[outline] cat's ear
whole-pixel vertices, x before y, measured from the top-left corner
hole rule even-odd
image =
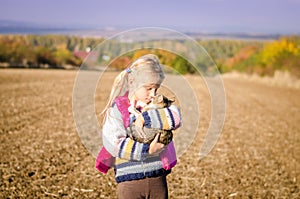
[[[164,101],[163,95],[158,95],[157,98],[157,100],[159,103]]]
[[[175,102],[175,97],[171,98],[173,99],[168,99],[168,102],[171,103]]]

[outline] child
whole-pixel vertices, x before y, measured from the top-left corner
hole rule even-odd
[[[150,103],[152,98],[156,95],[156,92],[165,77],[158,59],[155,55],[149,54],[139,58],[134,62],[125,70],[121,72],[115,80],[110,96],[109,101],[104,111],[105,119],[102,136],[103,135],[104,155],[100,151],[97,161],[99,156],[111,155],[116,158],[114,163],[115,177],[118,184],[118,198],[168,198],[168,191],[166,177],[171,171],[170,168],[176,164],[176,157],[173,142],[165,146],[158,142],[159,133],[150,144],[142,143],[133,140],[127,136],[126,127],[128,127],[130,122],[130,115],[128,108],[133,104],[137,110]],[[179,127],[181,123],[180,112],[176,106],[172,105],[170,107],[157,110],[149,110],[138,115],[135,121],[138,125],[142,125],[146,128],[151,128],[167,130],[174,130]]]

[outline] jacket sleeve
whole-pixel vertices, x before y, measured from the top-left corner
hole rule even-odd
[[[103,144],[107,151],[113,155],[114,157],[118,157],[123,159],[140,161],[145,159],[148,154],[149,146],[148,144],[140,143],[133,140],[128,137],[127,136],[126,130],[123,123],[121,114],[115,105],[108,110],[107,115],[102,131]]]
[[[174,130],[180,127],[182,121],[180,111],[175,105],[171,105],[170,107],[157,109],[152,109],[142,113],[145,123],[144,121],[144,126],[147,128],[161,129],[164,130]]]

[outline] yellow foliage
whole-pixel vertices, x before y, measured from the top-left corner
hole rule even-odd
[[[275,58],[281,54],[282,53],[287,53],[292,55],[296,55],[300,53],[300,51],[299,46],[298,46],[294,43],[288,41],[284,38],[281,39],[277,41],[274,41],[268,44],[266,44],[262,52],[262,61],[265,63],[273,62]]]
[[[144,55],[151,53],[153,53],[153,50],[151,49],[139,49],[141,50],[137,50],[134,54],[132,58],[134,60],[135,60]]]
[[[57,44],[56,48],[58,49],[65,50],[67,49],[67,43],[60,43],[62,44]]]
[[[141,49],[137,51],[133,54],[132,60],[135,60],[141,56],[151,53],[157,55],[159,58],[161,63],[165,65],[172,66],[177,56],[174,54],[164,50],[160,49]]]
[[[65,64],[68,59],[71,59],[72,55],[72,53],[65,49],[60,49],[56,51],[55,50],[54,55],[56,60],[60,65]]]

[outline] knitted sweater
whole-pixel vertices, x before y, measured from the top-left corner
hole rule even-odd
[[[159,155],[148,155],[149,146],[148,144],[140,143],[133,140],[126,136],[126,131],[123,122],[122,115],[115,104],[108,110],[107,118],[103,127],[103,144],[107,151],[115,157],[116,157],[115,168],[116,180],[118,183],[124,181],[141,179],[147,177],[151,177],[158,176],[170,173],[170,170],[166,170],[164,169]],[[165,108],[159,111],[150,110],[143,113],[145,123],[148,127],[162,129],[162,126],[166,130],[173,130],[179,127],[181,122],[179,110],[176,106],[173,105],[168,108]]]

